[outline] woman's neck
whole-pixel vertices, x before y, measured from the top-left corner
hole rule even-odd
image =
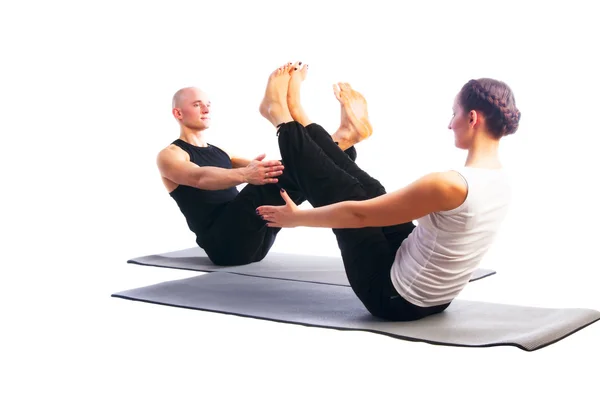
[[[473,143],[469,149],[466,161],[465,166],[470,167],[495,169],[502,168],[502,165],[499,158],[499,140],[491,138],[482,132],[475,137]]]

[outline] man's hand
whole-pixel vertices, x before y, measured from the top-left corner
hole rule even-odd
[[[281,162],[276,160],[264,161],[266,155],[262,154],[257,157],[248,164],[244,169],[244,176],[247,183],[254,185],[263,185],[271,183],[276,183],[279,181],[276,177],[280,176],[283,172],[284,167]]]

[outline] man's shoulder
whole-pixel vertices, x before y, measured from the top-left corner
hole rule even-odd
[[[173,142],[168,145],[159,151],[157,158],[160,161],[171,160],[175,159],[182,160],[189,160],[189,156],[187,152]]]

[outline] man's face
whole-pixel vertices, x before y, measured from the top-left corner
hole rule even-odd
[[[207,94],[196,88],[190,88],[183,92],[173,111],[174,116],[185,126],[191,129],[201,131],[210,127],[210,108],[211,104]]]

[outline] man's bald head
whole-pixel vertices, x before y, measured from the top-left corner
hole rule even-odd
[[[192,97],[206,97],[206,94],[200,89],[196,87],[186,87],[180,89],[173,95],[172,104],[172,108],[179,108],[188,100]]]
[[[172,103],[172,112],[174,116],[182,126],[198,131],[204,130],[210,126],[210,101],[208,95],[197,87],[187,87],[179,89],[173,96]]]

